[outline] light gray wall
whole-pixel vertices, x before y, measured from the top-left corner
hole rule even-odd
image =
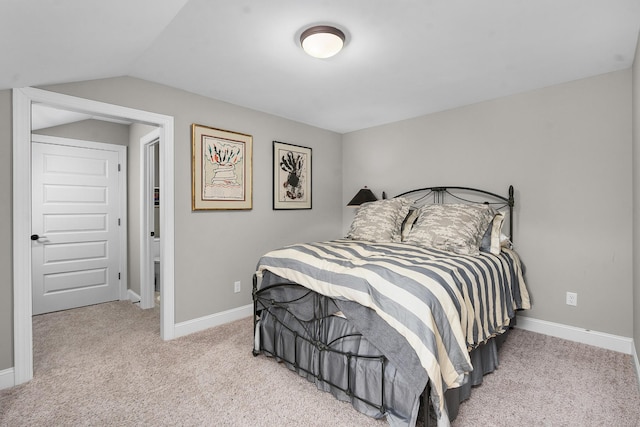
[[[634,285],[634,340],[636,353],[640,358],[640,35],[639,35],[632,72],[633,78],[633,107],[632,111],[633,119],[633,188],[634,207],[633,212],[634,231],[633,235],[634,257],[633,261],[634,269],[633,273]],[[638,375],[640,378],[640,371]]]
[[[34,131],[33,133],[52,136],[106,143],[127,146],[129,141],[129,125],[92,119],[88,119],[80,121],[62,125],[41,129]]]
[[[13,261],[12,250],[12,145],[12,127],[11,123],[12,113],[12,102],[11,91],[3,89],[0,93],[0,201],[0,241],[0,371],[13,366],[13,282],[12,265]]]
[[[471,186],[505,194],[510,183],[516,188],[515,244],[527,267],[527,280],[533,302],[533,309],[522,314],[539,319],[629,337],[633,334],[631,238],[632,219],[631,104],[631,70],[625,70],[387,125],[343,135],[343,204],[347,203],[359,187],[367,185],[379,196],[383,189],[390,196],[414,188],[439,185]],[[565,306],[566,291],[578,292],[578,307]],[[354,212],[344,208],[343,213],[343,233],[348,227]]]
[[[173,116],[175,120],[175,299],[176,321],[181,322],[224,311],[251,303],[251,279],[258,259],[265,251],[288,243],[337,238],[341,229],[341,193],[342,187],[341,136],[335,133],[138,79],[124,77],[44,87],[48,90]],[[254,144],[253,157],[253,209],[246,211],[191,211],[191,127],[195,123],[253,135]],[[313,148],[313,209],[297,211],[272,211],[272,143],[273,139]],[[237,294],[233,293],[233,283],[241,279],[242,291]]]

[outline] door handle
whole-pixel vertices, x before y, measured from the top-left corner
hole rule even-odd
[[[46,239],[46,236],[41,236],[37,234],[32,234],[30,237],[30,238],[32,241],[36,241],[40,243],[41,243],[41,240],[39,239]]]

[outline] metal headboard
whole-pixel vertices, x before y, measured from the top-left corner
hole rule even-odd
[[[515,204],[513,184],[508,187],[508,195],[507,197],[483,190],[468,187],[450,186],[427,187],[408,191],[400,194],[394,197],[406,197],[414,200],[414,207],[419,207],[428,204],[459,203],[478,204],[489,204],[497,210],[508,212],[507,217],[509,225],[509,238],[513,243],[513,209]]]

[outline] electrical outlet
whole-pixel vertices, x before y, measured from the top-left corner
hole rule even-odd
[[[571,292],[567,292],[566,295],[566,304],[569,305],[573,306],[577,306],[577,293]]]
[[[235,293],[239,293],[241,290],[241,283],[240,281],[236,281],[235,283],[234,281],[234,291]]]

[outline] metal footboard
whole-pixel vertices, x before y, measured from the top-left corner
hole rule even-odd
[[[383,354],[361,354],[341,349],[345,341],[362,338],[361,334],[352,332],[338,336],[330,337],[325,322],[336,313],[331,299],[288,282],[270,284],[258,290],[258,277],[254,275],[253,282],[254,322],[254,344],[253,355],[266,354],[284,362],[293,370],[339,390],[350,399],[356,399],[377,410],[381,414],[385,414],[388,409],[388,403],[385,399],[385,370],[388,360]],[[355,369],[364,362],[368,368],[379,371],[380,376],[379,401],[373,401],[368,396],[360,395],[354,387]],[[324,369],[326,358],[343,358],[347,378],[335,378],[335,374]],[[272,335],[273,348],[265,348],[260,320],[269,316],[278,326],[269,331]],[[304,304],[313,307],[313,315],[307,319],[301,319],[294,313],[296,305]],[[429,392],[428,387],[422,398],[425,426],[429,425],[430,415]],[[298,291],[294,298],[273,298],[270,294],[288,287]],[[278,341],[284,330],[293,337],[293,348],[279,348]],[[315,361],[302,359],[299,350],[304,345],[314,350],[317,357]]]

